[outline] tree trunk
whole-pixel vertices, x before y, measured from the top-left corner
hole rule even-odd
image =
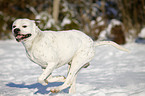
[[[55,23],[58,23],[59,10],[59,8],[60,0],[53,0],[53,18],[55,21]]]

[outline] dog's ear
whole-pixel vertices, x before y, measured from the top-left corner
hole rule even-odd
[[[35,23],[37,27],[37,25],[42,21],[39,19],[33,19],[35,20],[30,20]]]
[[[41,20],[40,19],[36,19],[34,20],[36,24],[41,22]]]
[[[40,20],[36,19],[31,21],[35,23],[34,24],[33,27],[34,25],[33,29],[34,27],[34,32],[37,33],[39,33],[41,31],[38,27],[37,25],[40,23]]]

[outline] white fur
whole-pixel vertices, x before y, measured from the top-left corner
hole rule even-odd
[[[61,31],[56,31],[58,32],[52,31],[42,31],[36,26],[34,21],[27,19],[17,19],[13,24],[13,26],[17,26],[16,27],[12,29],[13,33],[15,28],[19,28],[21,34],[26,34],[30,33],[33,35],[32,36],[21,41],[25,47],[28,58],[34,62],[40,65],[44,71],[38,79],[38,82],[44,85],[47,85],[49,81],[50,82],[55,82],[57,81],[64,82],[64,84],[55,88],[51,89],[51,92],[58,92],[70,86],[69,94],[75,92],[75,83],[77,74],[79,70],[93,58],[95,52],[94,51],[94,43],[92,39],[82,32],[77,30]],[[69,64],[68,73],[68,75],[66,79],[62,76],[54,77],[51,76],[52,71],[57,68],[64,65],[65,64]],[[25,25],[28,26],[25,28],[21,27]],[[97,45],[101,45],[100,43]]]

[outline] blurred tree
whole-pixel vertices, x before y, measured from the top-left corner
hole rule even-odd
[[[116,1],[118,4],[121,14],[121,19],[123,22],[123,23],[125,26],[126,31],[129,37],[130,36],[132,38],[136,38],[138,33],[140,32],[141,28],[143,28],[145,25],[145,18],[144,20],[145,14],[145,0],[120,0]],[[130,31],[133,30],[135,31]]]
[[[10,38],[9,32],[10,34],[11,32],[11,25],[14,20],[18,18],[40,19],[41,23],[39,25],[40,28],[44,30],[65,30],[76,29],[80,30],[84,32],[95,40],[97,40],[99,35],[102,33],[100,32],[105,32],[105,31],[112,19],[117,19],[122,21],[126,31],[125,35],[135,38],[140,31],[140,30],[145,24],[145,18],[144,20],[145,12],[145,1],[143,0],[132,0],[134,1],[126,0],[19,0],[0,0],[0,39]],[[113,29],[112,28],[112,33],[115,34],[115,35],[117,39],[122,32],[124,35],[124,29],[120,29],[123,27],[117,27]],[[120,36],[121,38],[123,37],[122,42],[125,42],[126,41],[124,41],[127,36],[122,35],[124,36]],[[121,42],[120,40],[115,40],[113,41],[120,42]],[[135,32],[129,31],[131,30],[135,30]],[[115,32],[118,31],[119,29],[119,32]]]
[[[55,23],[58,23],[59,10],[59,8],[60,0],[53,0],[53,17],[55,21]]]

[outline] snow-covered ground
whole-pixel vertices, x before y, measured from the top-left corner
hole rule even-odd
[[[77,78],[76,93],[69,96],[145,96],[145,45],[133,43],[134,44],[128,44],[123,47],[130,49],[128,50],[132,51],[129,53],[123,52],[118,50],[113,47],[107,45],[103,46],[96,47],[96,54],[89,67],[80,71]],[[24,48],[22,44],[12,40],[8,41],[0,41],[0,96],[48,96],[48,94],[51,96],[68,96],[68,93],[68,89],[64,90],[59,93],[55,94],[50,92],[49,89],[52,87],[59,85],[63,83],[58,82],[50,83],[46,86],[42,86],[41,84],[37,83],[37,79],[42,72],[41,68],[36,64],[35,64],[29,60],[26,56]],[[54,71],[53,75],[65,75],[66,77],[67,71],[67,67],[66,65]]]

